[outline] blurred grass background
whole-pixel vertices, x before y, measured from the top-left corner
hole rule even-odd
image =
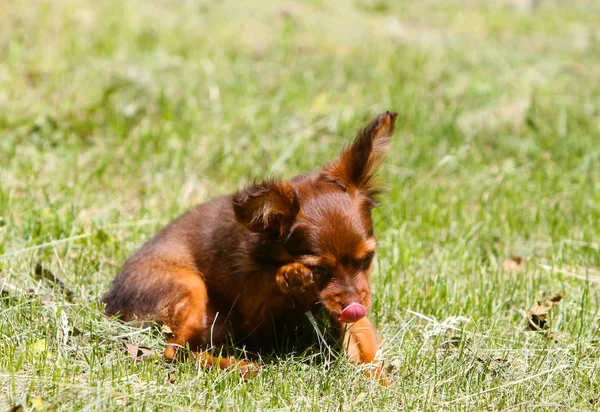
[[[0,406],[45,407],[49,409],[299,409],[388,410],[594,408],[600,389],[598,345],[600,264],[600,3],[594,1],[511,0],[384,1],[380,0],[279,2],[66,0],[26,2],[8,0],[0,3],[0,282],[3,292],[0,309]],[[203,371],[193,364],[170,365],[160,361],[132,364],[121,347],[121,338],[161,351],[162,337],[154,331],[124,326],[103,317],[99,299],[127,256],[162,226],[195,204],[228,192],[264,175],[290,177],[329,161],[366,121],[385,109],[400,112],[393,150],[380,174],[388,189],[374,217],[380,246],[373,282],[373,316],[386,342],[381,355],[393,368],[391,389],[375,386],[341,359],[328,367],[297,356],[265,364],[260,377],[246,384],[228,372]],[[566,298],[551,314],[549,334],[528,332],[525,312],[538,297],[562,290]],[[32,274],[37,262],[52,270],[75,294],[71,303],[58,288]],[[524,265],[510,263],[523,256]]]

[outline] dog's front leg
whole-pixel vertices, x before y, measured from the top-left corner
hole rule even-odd
[[[389,382],[380,362],[376,361],[375,359],[379,346],[374,325],[367,317],[365,317],[352,324],[346,324],[342,323],[339,325],[343,338],[342,342],[345,351],[350,361],[357,364],[365,366],[365,374],[370,378],[379,381],[383,386],[388,386]]]

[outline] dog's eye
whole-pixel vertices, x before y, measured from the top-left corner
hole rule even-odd
[[[323,279],[327,279],[331,277],[332,276],[332,272],[330,268],[326,266],[320,265],[313,267],[313,274]]]
[[[360,264],[361,268],[368,268],[370,265],[374,257],[375,253],[376,252],[370,252],[361,260]]]

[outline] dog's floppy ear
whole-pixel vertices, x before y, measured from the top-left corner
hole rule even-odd
[[[255,184],[235,194],[232,199],[232,203],[235,214],[237,220],[251,231],[257,233],[264,233],[273,235],[277,237],[282,237],[289,231],[298,213],[300,206],[299,198],[295,190],[288,183],[279,181],[269,181],[258,184]]]
[[[379,115],[365,128],[359,132],[351,146],[345,149],[337,159],[324,167],[321,171],[321,178],[333,181],[349,190],[357,189],[369,192],[372,188],[374,175],[377,169],[385,158],[389,150],[397,113],[387,111]]]

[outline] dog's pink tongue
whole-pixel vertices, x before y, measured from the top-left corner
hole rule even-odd
[[[342,310],[340,317],[340,321],[347,323],[351,323],[356,322],[366,316],[366,311],[363,305],[356,303],[352,303]]]

